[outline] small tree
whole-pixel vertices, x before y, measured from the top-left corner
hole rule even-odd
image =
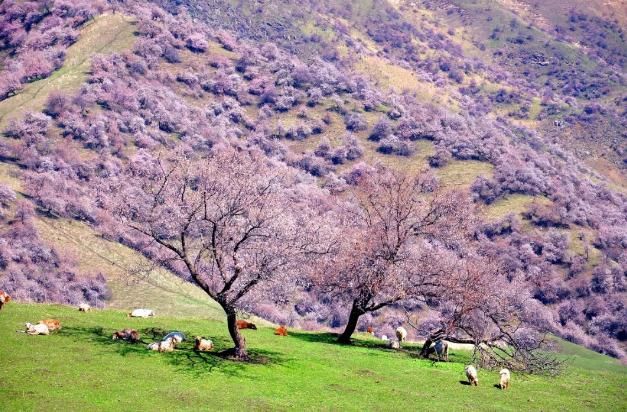
[[[308,208],[297,209],[298,199],[290,198],[286,185],[289,176],[283,168],[270,166],[255,155],[226,150],[202,159],[188,159],[181,155],[166,161],[136,163],[129,168],[126,178],[135,182],[117,195],[116,214],[133,230],[166,253],[164,260],[172,260],[183,266],[193,281],[223,308],[234,347],[228,354],[242,360],[248,358],[246,343],[236,324],[236,311],[257,293],[269,301],[277,289],[290,283],[294,273],[302,268],[303,258],[317,252],[316,233],[307,229],[314,216],[308,213]]]
[[[429,179],[383,170],[361,179],[342,212],[338,222],[342,240],[337,252],[329,259],[317,281],[318,286],[325,292],[337,299],[349,301],[351,306],[347,324],[338,341],[349,344],[361,316],[409,298],[414,294],[426,290],[441,275],[437,260],[432,259],[426,251],[462,240],[469,222],[467,217],[470,206],[465,196],[457,192],[434,190]]]

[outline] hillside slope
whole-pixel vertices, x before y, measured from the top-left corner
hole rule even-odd
[[[243,408],[247,410],[383,410],[400,409],[419,410],[436,408],[485,411],[501,410],[510,411],[529,410],[576,411],[583,410],[614,411],[627,409],[627,399],[622,387],[627,377],[627,369],[614,360],[564,342],[562,357],[568,360],[569,366],[564,375],[557,378],[514,375],[510,391],[496,389],[498,378],[497,372],[479,370],[479,387],[466,386],[463,369],[469,358],[469,353],[453,350],[450,363],[439,363],[417,358],[415,345],[406,345],[405,351],[384,350],[381,342],[361,335],[354,346],[340,346],[327,334],[291,330],[288,337],[276,337],[269,327],[245,333],[256,362],[245,364],[223,360],[211,353],[201,354],[193,352],[188,341],[173,353],[148,352],[143,344],[132,345],[110,341],[112,331],[125,327],[134,327],[142,331],[144,342],[151,342],[151,329],[184,331],[188,336],[201,335],[212,337],[219,350],[229,346],[224,323],[193,318],[157,317],[149,320],[127,319],[122,312],[107,310],[84,314],[63,306],[14,304],[6,307],[0,315],[0,357],[11,366],[11,372],[0,377],[0,395],[7,410],[118,410],[123,409],[230,410]],[[29,336],[14,332],[26,320],[33,321],[45,317],[54,317],[63,321],[63,330],[50,336]]]
[[[4,2],[28,35],[14,29],[3,42],[2,69],[39,54],[43,36],[55,48],[54,17],[72,27],[58,69],[26,78],[0,101],[0,182],[8,200],[2,199],[3,270],[0,285],[24,300],[69,302],[95,295],[85,286],[74,296],[42,297],[23,285],[46,285],[32,268],[70,279],[104,279],[112,294],[99,293],[95,301],[118,309],[149,305],[163,313],[218,317],[221,312],[196,289],[178,280],[173,273],[160,268],[147,278],[131,276],[137,264],[147,266],[135,238],[116,232],[99,183],[126,179],[122,172],[130,164],[177,150],[205,154],[227,145],[260,152],[298,171],[300,181],[333,197],[350,189],[365,169],[381,166],[431,176],[441,186],[462,190],[474,199],[477,215],[485,221],[474,234],[482,252],[501,260],[511,278],[524,279],[533,297],[544,304],[556,334],[618,357],[625,349],[626,234],[624,155],[624,34],[607,13],[598,14],[583,1],[572,10],[560,2],[535,7],[524,1],[287,1],[165,1],[130,2],[85,13],[77,2],[79,18],[62,13],[66,6],[42,7],[35,26],[18,2]],[[337,305],[316,314],[317,298],[297,293],[288,306],[264,312],[315,327],[342,325],[346,319],[346,308]],[[27,234],[31,251],[45,246],[50,265],[12,255],[12,241]],[[403,320],[400,312],[368,320],[389,327]],[[26,231],[20,222],[25,207],[33,217]]]

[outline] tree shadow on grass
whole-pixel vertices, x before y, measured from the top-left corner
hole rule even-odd
[[[160,341],[168,332],[158,328],[146,328],[138,330],[142,339],[137,343],[133,343],[112,339],[113,330],[107,330],[101,327],[64,327],[62,335],[106,347],[112,348],[121,356],[135,355],[148,358],[158,356],[165,357],[172,366],[176,367],[177,371],[198,377],[215,372],[219,372],[233,376],[239,375],[247,369],[254,365],[273,365],[286,363],[287,359],[281,353],[272,351],[254,348],[248,350],[250,359],[245,362],[230,359],[218,351],[206,352],[198,352],[193,349],[193,340],[189,340],[191,335],[183,331],[189,338],[177,346],[173,352],[161,353],[147,349],[147,345],[156,341]],[[225,349],[230,347],[231,341],[225,338],[217,337],[212,339],[216,348]]]
[[[321,343],[344,347],[364,348],[385,350],[385,351],[405,353],[409,356],[419,358],[419,352],[420,346],[406,346],[406,348],[396,349],[392,349],[387,346],[387,341],[377,340],[366,340],[355,338],[353,338],[351,344],[344,344],[337,341],[339,334],[327,332],[319,333],[294,332],[290,331],[290,336],[309,342],[316,343]]]

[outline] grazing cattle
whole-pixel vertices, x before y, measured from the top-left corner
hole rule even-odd
[[[247,321],[245,320],[237,320],[236,323],[238,329],[251,329],[256,330],[257,328],[255,324]]]
[[[369,334],[374,336],[374,331],[372,326],[368,326],[367,329],[366,333],[367,332]]]
[[[404,327],[400,326],[402,327],[398,327],[395,332],[397,337],[398,341],[401,342],[405,341],[407,337],[407,331]]]
[[[3,306],[11,300],[11,297],[5,292],[1,290],[0,291],[0,310],[1,310]]]
[[[151,344],[148,345],[148,349],[153,351],[164,352],[170,352],[174,351],[175,347],[175,343],[174,339],[170,338],[169,339],[160,341],[161,342],[155,342]]]
[[[134,309],[132,312],[128,313],[127,317],[136,317],[143,318],[154,317],[155,315],[153,310],[147,309]]]
[[[195,336],[194,346],[194,350],[196,351],[207,352],[212,350],[213,348],[213,342],[210,340],[203,337],[197,336],[196,338]]]
[[[445,360],[444,361],[448,362],[448,353],[449,347],[448,343],[442,340],[439,340],[435,342],[434,346],[435,352],[437,356],[439,361]]]
[[[397,340],[389,340],[387,344],[387,347],[393,349],[400,349],[400,342]]]
[[[275,329],[275,330],[274,334],[280,336],[288,336],[288,332],[286,327],[282,325]]]
[[[117,331],[112,335],[112,339],[115,340],[123,340],[131,343],[135,343],[139,342],[140,338],[140,335],[137,330],[133,329],[127,329],[129,328]]]
[[[509,388],[510,384],[511,375],[509,370],[504,368],[505,369],[501,369],[500,374],[500,387],[503,391],[504,390]]]
[[[478,376],[476,368],[472,365],[468,365],[465,369],[465,371],[468,381],[470,385],[478,386]]]
[[[53,319],[44,319],[39,322],[40,324],[44,324],[48,327],[49,331],[61,330],[61,324],[59,320]]]
[[[25,332],[30,335],[49,335],[50,332],[47,325],[43,324],[38,324],[34,325],[30,323],[25,323]]]
[[[182,332],[174,331],[169,333],[163,338],[164,341],[170,338],[174,340],[175,345],[177,345],[186,340],[185,336]]]
[[[82,303],[78,305],[78,310],[81,312],[87,312],[91,311],[91,307],[89,304],[85,303]]]

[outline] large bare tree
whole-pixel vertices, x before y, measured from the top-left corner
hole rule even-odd
[[[266,158],[245,152],[224,149],[205,158],[191,159],[179,154],[166,159],[131,163],[126,177],[132,184],[122,185],[118,195],[115,209],[122,222],[165,254],[164,260],[171,260],[183,267],[193,281],[223,308],[234,347],[231,352],[233,357],[245,360],[248,356],[246,344],[236,325],[236,311],[256,295],[261,295],[270,300],[277,289],[291,283],[294,274],[305,266],[303,262],[311,253],[317,253],[319,232],[311,228],[316,216],[311,208],[298,206],[304,201],[290,192],[289,174],[286,168],[269,164]]]
[[[418,293],[427,293],[442,276],[442,269],[434,254],[426,253],[438,248],[459,246],[468,230],[470,205],[465,195],[459,192],[436,190],[429,179],[382,169],[362,179],[342,208],[336,225],[341,231],[341,241],[336,253],[330,256],[317,281],[318,286],[326,293],[349,303],[350,309],[347,324],[338,341],[348,344],[361,316],[409,298]]]

